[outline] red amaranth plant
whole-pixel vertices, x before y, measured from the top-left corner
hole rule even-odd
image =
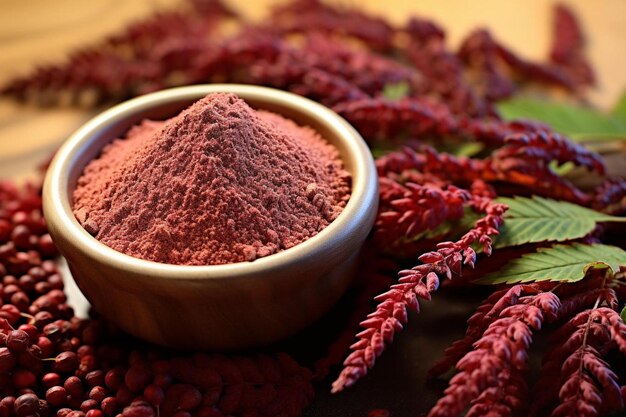
[[[423,19],[411,17],[404,29],[410,39],[407,47],[401,51],[406,57],[421,73],[427,82],[422,83],[427,93],[434,94],[442,99],[455,114],[465,114],[474,117],[486,115],[493,111],[489,103],[478,96],[464,79],[463,66],[457,56],[446,49],[445,40],[445,33],[436,23]]]
[[[48,104],[67,98],[83,104],[91,104],[106,100],[120,100],[135,94],[140,94],[176,84],[175,79],[181,68],[192,64],[190,59],[200,51],[206,50],[207,46],[203,39],[213,35],[222,21],[237,15],[219,0],[192,1],[175,11],[159,12],[148,18],[132,23],[120,33],[113,35],[96,45],[80,49],[69,56],[65,64],[41,66],[32,75],[16,79],[6,84],[2,93],[25,99],[32,95],[37,96],[38,102]]]
[[[408,320],[407,309],[419,312],[419,298],[429,301],[432,293],[438,289],[441,277],[451,279],[453,275],[461,275],[463,265],[475,266],[476,254],[471,245],[480,244],[487,255],[491,254],[492,236],[496,235],[503,221],[502,216],[507,209],[507,205],[495,203],[483,198],[473,198],[468,202],[475,210],[486,215],[475,223],[473,228],[455,242],[440,242],[436,251],[426,253],[419,257],[423,264],[399,272],[398,284],[392,285],[390,290],[376,297],[378,304],[375,311],[369,315],[360,325],[365,329],[357,335],[358,341],[351,346],[352,352],[345,360],[343,370],[332,386],[332,392],[336,393],[352,385],[373,367],[377,357],[381,355],[387,344],[391,343],[396,332],[401,330]]]
[[[386,20],[374,16],[368,15],[354,8],[331,7],[318,0],[297,0],[274,8],[271,13],[267,25],[283,34],[309,32],[320,32],[335,35],[346,36],[360,40],[374,50],[387,51],[393,49],[395,30]]]
[[[381,19],[350,8],[334,8],[316,0],[301,0],[277,7],[262,24],[250,26],[219,0],[191,1],[179,11],[166,11],[134,23],[121,33],[110,37],[105,41],[73,53],[65,64],[42,66],[31,75],[10,81],[2,90],[3,94],[23,99],[35,98],[40,104],[68,98],[78,101],[118,100],[133,95],[180,84],[218,81],[251,82],[290,89],[277,81],[288,76],[287,67],[282,68],[267,80],[269,69],[277,65],[307,65],[297,79],[307,79],[307,69],[323,70],[344,80],[335,80],[332,84],[350,83],[372,95],[381,93],[385,84],[407,80],[414,96],[428,95],[443,103],[454,113],[478,117],[494,113],[488,100],[510,94],[512,82],[508,74],[490,71],[499,76],[504,94],[487,94],[487,102],[476,94],[476,86],[464,81],[467,70],[457,55],[445,48],[444,33],[435,23],[420,19],[411,19],[405,27],[397,28]],[[526,78],[551,83],[559,83],[574,89],[585,82],[579,77],[572,81],[558,65],[548,66],[523,60],[480,31],[482,42],[469,42],[469,50],[458,54],[467,61],[491,62],[496,58],[502,60]],[[568,62],[582,62],[582,44],[568,34],[575,25],[561,6],[557,13],[555,37],[559,60],[568,55]],[[243,37],[253,46],[246,55],[225,39],[221,30],[222,22],[235,17],[243,28],[234,38]],[[284,41],[302,53],[307,59],[276,59],[275,52],[262,45],[268,38]],[[289,41],[291,33],[327,39],[323,48],[315,48],[314,44]],[[336,54],[337,50],[349,51],[356,59],[346,61]],[[257,66],[258,78],[249,77],[248,69],[252,63]],[[315,98],[325,102],[334,103],[317,90]],[[393,71],[385,76],[378,63],[382,62]],[[327,94],[332,95],[332,89],[325,89]],[[354,76],[343,77],[345,71]]]
[[[524,376],[528,366],[528,352],[534,332],[541,330],[543,324],[556,318],[561,303],[555,294],[549,292],[537,294],[533,287],[515,286],[505,293],[497,303],[510,305],[501,310],[483,331],[481,337],[472,343],[473,349],[462,357],[456,364],[458,372],[451,380],[445,394],[430,411],[428,417],[448,417],[460,415],[471,404],[466,415],[477,417],[487,415],[501,416],[516,414],[527,407],[527,387]]]
[[[401,239],[415,240],[422,232],[434,229],[446,221],[453,221],[461,219],[464,214],[464,206],[470,198],[470,193],[453,185],[442,187],[427,183],[421,184],[413,182],[399,183],[389,178],[381,177],[379,181],[380,187],[380,205],[376,225],[376,232],[375,237],[380,246],[389,248]]]
[[[536,194],[592,206],[597,210],[618,213],[623,209],[623,202],[626,188],[626,180],[617,177],[605,179],[592,193],[583,191],[554,171],[551,165],[552,161],[563,163],[569,161],[601,174],[605,173],[604,163],[598,155],[577,144],[572,143],[561,135],[539,131],[526,133],[513,133],[505,139],[504,146],[495,151],[485,159],[474,159],[437,153],[433,148],[421,147],[417,150],[406,148],[400,151],[390,152],[377,160],[379,176],[389,176],[394,179],[415,178],[415,172],[430,175],[429,180],[463,185],[468,185],[475,181],[490,182],[498,194],[512,194],[506,187],[515,186],[517,194]]]
[[[526,80],[535,81],[558,86],[574,92],[578,84],[563,70],[559,67],[536,63],[523,59],[500,43],[491,36],[490,32],[484,29],[480,29],[473,32],[466,38],[461,46],[458,54],[461,60],[473,70],[483,95],[489,100],[497,101],[512,95],[517,88],[513,77],[502,70],[503,65],[516,76]]]
[[[553,407],[552,416],[599,416],[614,411],[624,410],[624,402],[616,374],[612,370],[609,364],[602,358],[607,356],[610,350],[617,350],[626,356],[626,326],[617,312],[617,295],[613,287],[615,283],[614,278],[597,277],[591,280],[596,284],[595,290],[585,291],[588,286],[582,288],[582,292],[571,296],[563,302],[564,309],[559,312],[559,318],[568,320],[552,337],[552,343],[545,355],[540,377],[535,388],[535,401],[531,409],[531,416],[543,415],[545,409]]]
[[[626,326],[617,312],[617,297],[614,289],[622,285],[617,274],[606,277],[603,273],[592,273],[586,280],[574,284],[542,283],[518,285],[493,293],[477,310],[469,320],[466,335],[447,349],[442,360],[435,364],[429,373],[430,377],[440,376],[454,365],[459,373],[452,378],[443,398],[432,408],[429,416],[457,417],[467,410],[467,416],[495,415],[544,415],[546,410],[552,410],[552,416],[596,416],[625,409],[616,375],[604,359],[610,350],[620,350],[622,355],[626,354]],[[541,376],[535,385],[532,402],[528,394],[524,374],[527,367],[532,331],[538,332],[544,323],[553,323],[570,320],[553,334],[551,348],[546,352]]]
[[[595,76],[592,68],[584,55],[585,40],[580,26],[576,18],[570,9],[559,3],[555,8],[553,28],[553,41],[549,57],[551,62],[560,68],[570,76],[577,84],[584,85],[595,85]]]

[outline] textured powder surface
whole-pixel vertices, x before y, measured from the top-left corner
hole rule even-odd
[[[131,129],[123,139],[117,139],[103,149],[102,154],[87,165],[73,194],[73,209],[76,217],[86,230],[111,248],[135,257],[164,263],[194,265],[222,264],[253,260],[294,246],[317,234],[340,213],[350,197],[350,176],[344,169],[337,150],[308,127],[302,127],[278,115],[252,109],[234,94],[211,94],[168,121],[145,121]]]

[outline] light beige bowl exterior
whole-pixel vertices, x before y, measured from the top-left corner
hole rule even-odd
[[[372,156],[359,134],[344,120],[330,110],[310,100],[282,91],[254,86],[226,84],[216,84],[176,88],[142,96],[113,107],[86,123],[60,148],[49,168],[43,189],[44,211],[50,232],[62,255],[66,258],[76,283],[98,312],[129,333],[158,344],[181,348],[226,350],[266,345],[296,333],[323,315],[342,295],[353,277],[359,251],[374,222],[378,200],[377,178]],[[102,147],[144,118],[161,119],[173,116],[195,101],[212,92],[234,92],[254,107],[272,111],[314,128],[339,150],[347,169],[352,175],[352,196],[339,217],[316,236],[288,250],[250,262],[212,266],[183,266],[157,263],[128,256],[105,246],[86,232],[76,220],[71,210],[71,194],[86,164],[98,155]]]

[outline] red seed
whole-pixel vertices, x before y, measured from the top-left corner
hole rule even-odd
[[[11,396],[6,396],[0,400],[0,417],[9,417],[13,416],[14,410],[15,397]]]
[[[56,356],[55,361],[55,371],[63,373],[70,373],[76,370],[79,364],[78,356],[73,352],[69,351],[65,351]]]
[[[61,304],[66,302],[67,298],[63,291],[54,289],[47,294],[50,300],[55,304]]]
[[[200,391],[191,385],[187,385],[181,395],[179,401],[179,405],[180,409],[187,411],[193,410],[201,404],[202,398]]]
[[[60,386],[53,386],[47,390],[45,396],[47,401],[51,405],[55,407],[59,407],[63,405],[67,402],[67,392],[65,388]]]
[[[52,257],[58,254],[57,249],[50,235],[47,233],[38,238],[38,248],[42,254],[47,257]]]
[[[5,243],[9,240],[11,235],[12,227],[11,223],[5,219],[0,219],[0,244],[4,244]]]
[[[116,368],[108,371],[105,376],[105,383],[108,388],[112,390],[117,390],[121,386],[123,377],[123,373],[120,368]]]
[[[102,411],[97,409],[91,409],[86,413],[86,417],[104,417],[104,415]]]
[[[82,405],[83,400],[82,396],[77,397],[70,395],[68,395],[68,407],[74,410],[80,409],[81,403]]]
[[[25,211],[19,210],[21,211],[16,211],[11,218],[12,222],[17,225],[22,225],[27,223],[29,219],[29,214]]]
[[[54,351],[54,345],[50,340],[50,339],[44,336],[40,336],[37,340],[37,345],[41,349],[43,358],[49,358],[53,355]]]
[[[17,363],[17,358],[15,354],[11,352],[8,348],[4,347],[0,347],[0,372],[4,373],[10,371]]]
[[[115,396],[119,405],[123,407],[128,406],[131,402],[133,399],[133,394],[125,385],[121,385],[118,389]]]
[[[45,281],[41,281],[43,282],[37,282],[34,287],[35,291],[40,294],[44,294],[48,292],[52,289],[51,285],[47,282]]]
[[[90,372],[94,370],[96,367],[96,361],[94,356],[90,355],[86,355],[81,358],[80,359],[79,369],[82,374],[85,375]]]
[[[39,267],[34,267],[29,269],[27,273],[30,276],[37,282],[39,282],[44,281],[48,274],[46,272],[43,268],[38,266]]]
[[[30,240],[31,232],[29,228],[23,224],[19,224],[15,226],[11,234],[11,240],[17,248],[24,249],[31,249]]]
[[[36,373],[38,373],[43,369],[43,365],[41,361],[42,355],[41,349],[36,345],[30,345],[26,351],[19,352],[17,355],[18,361],[18,366],[28,369]]]
[[[18,281],[17,280],[16,284],[6,284],[5,282],[4,286],[2,296],[3,294],[3,300],[7,302],[11,300],[9,299],[15,294],[19,292],[21,292],[21,288],[17,285],[15,285],[20,282]]]
[[[150,383],[151,379],[151,375],[145,368],[135,367],[131,367],[127,372],[124,379],[127,387],[133,392],[137,392],[141,391]]]
[[[111,416],[115,413],[118,408],[118,403],[116,398],[114,397],[107,397],[102,400],[101,404],[101,408],[103,412],[107,415]]]
[[[0,318],[6,319],[12,327],[14,325],[20,320],[21,314],[20,310],[15,306],[11,304],[4,304],[0,309]]]
[[[50,275],[47,279],[47,281],[51,288],[54,289],[62,290],[64,286],[63,280],[59,274],[52,274],[54,275]]]
[[[70,376],[70,377],[66,379],[64,383],[64,387],[69,395],[74,396],[72,397],[78,398],[82,397],[83,393],[82,383],[79,377],[74,376]]]
[[[31,341],[32,340],[37,340],[39,336],[39,333],[37,327],[31,324],[23,324],[18,327],[18,330],[21,330],[27,333]]]
[[[7,242],[7,243],[0,246],[0,259],[8,259],[14,256],[16,256],[17,252],[17,251],[13,242]]]
[[[62,408],[58,410],[56,416],[59,417],[67,417],[70,412],[72,412],[72,410],[68,408]]]
[[[34,314],[35,323],[40,327],[44,326],[49,323],[50,323],[54,320],[54,316],[50,312],[46,311],[40,311]]]
[[[155,373],[162,374],[166,374],[170,372],[171,370],[171,365],[170,361],[164,360],[157,360],[151,364],[151,367]]]
[[[19,283],[19,281],[15,276],[11,275],[5,275],[2,280],[2,284],[3,284],[5,288],[10,285],[15,285],[16,287]]]
[[[90,391],[88,397],[98,402],[99,404],[106,396],[106,391],[103,387],[99,386],[94,386]]]
[[[162,388],[154,384],[149,385],[145,388],[143,393],[145,398],[151,405],[156,406],[160,405],[163,401],[165,396],[164,392]]]
[[[50,275],[58,272],[57,264],[53,261],[51,260],[47,260],[42,262],[41,267],[44,270],[47,275]]]
[[[104,376],[104,372],[101,370],[95,370],[86,374],[85,379],[85,381],[89,387],[104,386],[105,381]]]
[[[172,376],[168,374],[157,374],[154,379],[154,384],[159,386],[160,387],[165,388],[171,385],[172,381]]]
[[[56,321],[45,325],[42,332],[44,336],[45,336],[54,342],[59,340],[62,335],[62,329]],[[47,300],[49,298],[45,295],[34,301],[35,303],[44,298]]]
[[[34,288],[36,283],[34,279],[34,278],[27,274],[20,276],[18,283],[19,281],[19,285],[23,291],[28,292],[32,291]]]
[[[95,400],[91,399],[86,399],[88,400],[83,401],[80,406],[80,410],[86,413],[90,410],[95,409],[98,407],[99,403]]]
[[[14,410],[18,417],[24,417],[35,414],[38,408],[38,397],[32,393],[20,395],[15,401],[14,406]]]
[[[82,333],[83,342],[89,345],[95,345],[99,343],[102,339],[103,331],[101,324],[97,322],[90,322],[85,328]]]
[[[23,369],[19,369],[14,372],[12,380],[14,387],[18,389],[29,388],[35,387],[37,380],[36,375],[32,372],[28,370]]]
[[[82,345],[77,349],[77,353],[80,358],[81,358],[85,356],[91,356],[95,355],[95,352],[92,346],[88,345]]]
[[[11,304],[15,305],[21,312],[25,312],[29,311],[30,300],[28,296],[27,296],[25,292],[20,291],[12,295],[10,300]]]
[[[27,349],[30,344],[30,339],[28,333],[22,330],[12,330],[8,335],[6,343],[8,348],[13,352],[19,352]]]
[[[35,249],[37,249],[39,238],[37,235],[31,234],[28,239],[28,248]]]
[[[155,411],[147,402],[143,401],[134,401],[131,405],[125,408],[122,413],[124,417],[155,417]]]
[[[72,352],[74,347],[69,339],[65,339],[60,341],[57,343],[57,350],[58,350],[62,352]],[[78,361],[78,357],[76,355],[77,359]]]
[[[45,388],[51,388],[55,386],[60,385],[61,381],[61,378],[59,374],[55,373],[46,373],[42,378],[42,383]]]
[[[38,402],[38,408],[37,415],[40,417],[49,417],[51,413],[50,405],[47,401],[40,399]]]

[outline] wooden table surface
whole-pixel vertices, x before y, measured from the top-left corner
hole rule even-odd
[[[175,4],[179,0],[0,0],[0,85],[14,76],[26,73],[38,63],[58,61],[74,48],[98,39],[153,10]],[[379,365],[369,377],[348,393],[332,397],[324,393],[327,387],[321,387],[320,394],[306,416],[365,416],[368,410],[376,407],[393,409],[393,416],[416,415],[432,406],[437,390],[423,388],[423,376],[430,362],[439,355],[443,346],[461,334],[472,303],[449,301],[464,298],[463,294],[447,294],[445,304],[426,303],[425,310],[419,318],[415,317],[398,340],[381,359]],[[539,59],[546,56],[549,44],[552,0],[535,0],[507,2],[499,0],[421,0],[412,2],[403,0],[351,0],[343,4],[360,4],[401,24],[412,13],[433,18],[444,26],[448,32],[450,44],[454,46],[472,29],[481,26],[489,27],[497,37],[527,57]],[[92,115],[93,111],[71,108],[41,109],[0,98],[0,178],[21,177],[28,173],[73,131]],[[610,108],[626,86],[626,0],[567,0],[581,20],[589,42],[588,53],[598,73],[599,87],[590,93],[591,100],[599,107]],[[260,19],[274,1],[248,0],[231,0],[231,4],[251,18]]]

